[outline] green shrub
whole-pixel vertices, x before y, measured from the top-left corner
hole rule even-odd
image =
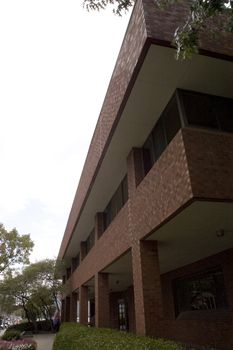
[[[63,323],[59,332],[56,336],[55,341],[53,346],[53,350],[123,350],[121,349],[128,350],[183,350],[183,348],[177,344],[173,342],[160,339],[155,339],[147,337],[139,336],[132,334],[109,329],[102,329],[92,328],[73,323]]]
[[[3,340],[9,341],[10,340],[14,339],[15,340],[19,339],[20,337],[21,332],[17,330],[11,329],[13,330],[8,330],[3,334],[2,339]]]
[[[26,332],[34,332],[35,330],[34,324],[31,322],[25,322],[11,326],[8,327],[7,330],[13,330],[11,329],[17,330],[21,332],[25,331]],[[43,332],[43,331],[47,332],[51,331],[51,322],[49,321],[44,320],[42,321],[38,321],[36,322],[37,326],[37,330]]]
[[[31,333],[34,329],[34,327],[33,323],[29,322],[24,322],[22,323],[21,323],[14,325],[8,327],[7,330],[7,331],[12,330],[12,329],[17,330],[21,332],[25,331],[28,332],[26,331],[31,331]]]
[[[52,330],[51,327],[51,322],[47,320],[42,320],[44,321],[37,321],[38,332],[39,331],[45,331],[47,332]]]

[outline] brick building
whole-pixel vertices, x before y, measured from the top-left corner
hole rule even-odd
[[[63,300],[62,318],[66,321],[94,322],[97,327],[109,327],[181,341],[190,344],[209,345],[216,348],[229,350],[233,348],[233,66],[233,39],[231,34],[215,38],[203,34],[200,43],[200,53],[187,61],[174,60],[175,51],[170,44],[176,26],[183,23],[188,9],[179,3],[168,10],[158,10],[152,0],[138,0],[134,8],[107,92],[91,143],[58,256],[66,262],[67,267],[63,277],[67,292]],[[77,301],[79,306],[77,316]]]

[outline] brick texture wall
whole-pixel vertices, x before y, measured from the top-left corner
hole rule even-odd
[[[197,344],[203,345],[207,344],[217,349],[228,350],[232,350],[233,346],[233,272],[233,248],[194,263],[172,271],[161,276],[164,312],[164,320],[161,321],[159,325],[159,334],[160,336],[176,340],[181,339],[188,344],[196,343]],[[210,314],[205,320],[203,316],[195,320],[176,319],[175,314],[174,298],[173,294],[172,283],[175,279],[191,275],[196,272],[200,272],[209,268],[215,267],[220,265],[223,271],[229,308],[227,312],[214,313],[212,319]]]
[[[119,118],[123,107],[126,101],[126,96],[132,87],[132,80],[140,66],[142,58],[147,50],[146,40],[147,36],[142,5],[141,1],[138,1],[134,10],[134,14],[131,18],[112,76],[109,85],[100,114],[93,137],[91,142],[86,160],[70,214],[67,225],[59,255],[63,256],[73,231],[77,218],[79,217],[97,171],[105,152],[113,131]]]
[[[216,199],[233,200],[233,181],[231,181],[233,170],[233,138],[232,134],[196,129],[190,129],[186,128],[183,132],[183,136],[191,182],[192,191],[194,197]]]
[[[205,131],[185,129],[179,132],[143,180],[140,182],[142,169],[139,163],[141,158],[140,152],[129,155],[128,162],[128,175],[130,198],[88,254],[83,259],[79,267],[73,272],[66,285],[71,291],[75,291],[123,254],[138,245],[139,241],[147,236],[197,198],[210,200],[233,200],[233,184],[232,180],[233,166],[233,136],[219,133],[213,133]],[[154,335],[203,344],[209,343],[214,347],[221,349],[229,350],[233,348],[233,330],[232,326],[233,294],[233,264],[231,251],[191,265],[162,276],[162,290],[164,298],[164,318],[157,317],[154,327]],[[91,143],[78,188],[76,193],[59,253],[59,257],[63,258],[77,222],[81,214],[95,178],[136,78],[150,45],[154,44],[166,46],[170,46],[174,30],[178,25],[183,24],[188,10],[187,4],[177,4],[170,9],[163,11],[156,8],[153,0],[137,0],[111,79]],[[217,260],[223,267],[231,312],[227,322],[221,319],[211,320],[175,320],[173,300],[171,292],[171,280],[178,276],[212,264],[216,264]],[[233,44],[232,35],[224,35],[215,40],[204,33],[200,41],[200,47],[203,54],[225,58],[230,60],[233,56]],[[130,323],[135,330],[133,301],[131,288],[126,297],[128,298]],[[80,300],[84,307],[81,317],[87,323],[87,292],[83,290]],[[66,305],[63,316],[64,320],[70,318],[70,299],[66,297]],[[111,295],[110,314],[116,307],[116,295]],[[116,325],[116,318],[111,321]]]
[[[130,249],[134,243],[144,238],[190,203],[196,198],[222,200],[233,200],[232,180],[231,175],[233,171],[233,134],[213,133],[203,130],[182,129],[178,133],[146,176],[132,193],[127,202],[82,262],[69,279],[69,283],[73,291],[93,277],[96,271],[100,271]],[[134,169],[133,162],[128,161],[128,180],[130,181]],[[221,170],[214,175],[215,164],[221,161]],[[220,157],[232,149],[227,157]],[[216,136],[217,147],[214,141]]]
[[[70,291],[74,291],[88,281],[123,254],[138,245],[139,241],[156,229],[193,201],[195,197],[209,200],[214,191],[214,200],[233,200],[233,192],[231,192],[232,180],[228,169],[232,169],[232,155],[233,135],[203,130],[182,129],[174,138],[158,160],[137,187],[134,180],[135,189],[131,188],[130,196],[127,202],[106,230],[97,241],[95,245],[74,272],[68,282]],[[162,277],[162,291],[165,299],[163,303],[164,309],[164,318],[158,317],[151,330],[151,334],[180,340],[181,339],[188,343],[210,344],[220,349],[230,350],[229,344],[233,347],[232,332],[232,322],[226,322],[221,319],[208,321],[204,320],[177,320],[174,316],[174,308],[169,281],[183,273],[189,273],[201,267],[216,265],[217,259],[221,260],[225,275],[231,310],[233,310],[233,276],[232,251],[212,257],[203,262],[199,262]],[[132,152],[128,159],[128,181],[135,177],[134,172],[141,167],[134,166],[134,161],[140,161],[140,157],[134,157]],[[222,172],[216,174],[220,180],[216,183],[216,177],[212,174],[215,168],[215,164],[221,161]],[[230,156],[221,158],[221,154],[226,154],[228,149]],[[116,319],[111,321],[116,327]],[[131,321],[134,316],[131,308]],[[132,330],[136,326],[133,321]],[[198,179],[203,175],[202,182]],[[136,273],[133,278],[137,279]]]
[[[178,25],[182,25],[188,10],[187,5],[181,4],[177,4],[168,10],[164,11],[157,8],[153,0],[138,0],[135,5],[127,31],[112,75],[106,95],[91,143],[70,214],[59,254],[60,257],[63,257],[77,221],[81,213],[90,190],[111,138],[119,120],[122,111],[126,102],[149,46],[153,43],[161,45],[170,46],[174,31]],[[215,40],[210,36],[204,35],[199,44],[206,54],[213,55],[225,55],[229,59],[233,57],[233,45],[232,34],[226,34]]]
[[[125,291],[120,292],[110,293],[110,327],[112,328],[119,329],[118,307],[118,300],[120,299],[124,299],[126,303],[127,307],[128,319],[129,331],[131,332],[135,332],[135,321],[134,302],[134,298],[133,287],[131,286]]]

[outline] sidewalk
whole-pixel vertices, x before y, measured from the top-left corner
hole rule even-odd
[[[38,346],[37,349],[38,350],[52,350],[54,340],[55,336],[55,334],[39,334],[35,335],[34,334],[33,340],[35,340],[36,341]]]

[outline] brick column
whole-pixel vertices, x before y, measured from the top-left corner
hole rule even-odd
[[[133,148],[129,154],[127,158],[127,167],[128,187],[129,197],[131,197],[134,193],[137,187],[143,178],[144,176],[143,152],[143,149],[139,148]]]
[[[86,286],[81,286],[79,289],[79,322],[82,324],[88,324],[88,287]]]
[[[109,327],[110,320],[109,313],[110,315],[109,296],[109,278],[108,274],[104,273],[97,273],[95,277],[95,323],[96,327]]]
[[[73,322],[77,322],[77,293],[73,292],[71,295],[70,306],[70,321]]]
[[[134,244],[132,248],[132,257],[133,273],[134,289],[135,309],[136,329],[136,333],[144,335],[153,335],[156,323],[162,316],[162,299],[160,275],[159,262],[158,256],[157,241],[141,241]]]
[[[65,299],[62,299],[61,312],[61,322],[65,322]]]
[[[103,233],[105,229],[105,213],[101,212],[97,212],[99,213],[96,213],[95,218],[95,242],[97,242],[97,241]]]
[[[70,296],[67,296],[65,300],[65,321],[68,322],[70,321]]]
[[[80,244],[80,261],[81,261],[85,258],[86,254],[86,242],[84,241],[83,240]]]

